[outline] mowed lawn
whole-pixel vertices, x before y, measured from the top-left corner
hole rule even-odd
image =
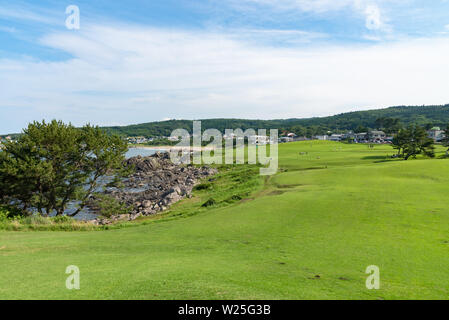
[[[431,298],[448,299],[449,292],[449,160],[423,159],[404,161],[389,159],[395,151],[389,146],[375,146],[373,150],[364,145],[350,145],[326,142],[303,142],[279,145],[281,172],[265,180],[265,187],[250,198],[224,208],[215,208],[184,218],[108,231],[78,232],[0,232],[0,299],[302,299],[418,299]],[[81,290],[67,290],[65,269],[68,265],[77,265],[81,272]],[[365,270],[370,264],[380,267],[380,290],[368,290],[365,285],[366,277]]]

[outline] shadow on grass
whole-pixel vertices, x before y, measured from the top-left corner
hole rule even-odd
[[[363,160],[386,160],[390,158],[386,156],[385,156],[367,156],[360,158]]]
[[[373,163],[382,163],[389,162],[398,161],[398,158],[393,158],[390,156],[368,156],[360,158],[363,160],[373,160]]]

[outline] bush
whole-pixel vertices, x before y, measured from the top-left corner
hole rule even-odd
[[[120,202],[114,198],[110,196],[102,194],[97,194],[96,193],[94,202],[95,206],[99,209],[101,215],[105,217],[110,217],[116,215],[126,214],[130,212],[131,208]]]
[[[0,208],[0,221],[7,221],[8,219],[9,212],[6,210],[2,208]]]
[[[194,188],[194,190],[200,191],[201,190],[207,190],[211,188],[213,186],[209,183],[203,183],[196,185]]]
[[[211,198],[207,200],[202,206],[203,207],[209,207],[215,205],[217,203],[215,199]]]
[[[46,217],[44,217],[37,215],[33,215],[31,216],[27,216],[20,220],[21,224],[36,225],[47,225],[51,224],[51,219]]]
[[[4,221],[9,220],[15,218],[19,218],[23,216],[23,213],[19,210],[15,208],[8,206],[5,205],[1,206],[0,204],[0,221]]]
[[[70,223],[74,220],[73,218],[65,215],[61,215],[63,216],[57,216],[52,218],[52,221],[57,224]]]
[[[242,200],[242,197],[239,195],[232,195],[231,197],[226,200],[226,202],[230,203]]]

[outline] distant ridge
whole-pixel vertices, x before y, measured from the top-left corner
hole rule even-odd
[[[233,129],[240,128],[244,130],[250,128],[259,129],[257,128],[269,129],[273,128],[280,129],[288,129],[295,126],[310,127],[320,127],[324,130],[354,130],[359,126],[376,129],[376,120],[380,118],[397,118],[405,125],[414,123],[425,126],[446,126],[449,122],[449,104],[445,105],[425,106],[399,106],[373,110],[348,112],[326,117],[320,117],[297,119],[299,118],[286,119],[264,120],[234,119],[219,118],[217,119],[201,119],[202,123],[202,129],[215,128],[223,132],[226,129]],[[117,134],[124,136],[169,136],[174,129],[183,128],[190,132],[192,129],[192,120],[169,120],[167,121],[152,122],[126,126],[103,127],[107,132]]]
[[[244,130],[249,128],[258,129],[283,129],[287,130],[297,126],[318,128],[314,132],[337,131],[355,130],[359,126],[373,129],[377,128],[376,120],[382,118],[396,118],[400,120],[402,124],[406,125],[413,123],[428,127],[436,126],[445,127],[449,122],[449,104],[444,105],[414,106],[398,106],[380,109],[348,112],[325,117],[300,118],[265,120],[237,119],[229,118],[197,119],[202,121],[202,129],[215,128],[223,132],[226,129],[235,129],[240,128]],[[192,120],[168,120],[124,126],[113,126],[101,127],[107,132],[113,134],[117,134],[121,136],[144,136],[148,137],[161,136],[170,136],[172,131],[179,128],[183,128],[191,132],[192,128]],[[1,134],[2,139],[9,135],[15,137],[21,134]]]

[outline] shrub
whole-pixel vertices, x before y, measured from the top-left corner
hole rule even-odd
[[[203,183],[196,185],[194,188],[194,190],[200,191],[201,190],[207,190],[211,188],[213,186],[209,183]]]
[[[231,197],[226,200],[226,202],[230,203],[242,200],[242,197],[239,195],[232,195]]]
[[[102,194],[97,194],[96,193],[94,202],[95,206],[99,209],[101,215],[105,217],[110,217],[116,215],[126,214],[130,212],[131,208],[120,202],[114,198],[110,196]]]
[[[51,219],[46,217],[44,217],[37,215],[33,215],[31,216],[27,216],[20,220],[21,224],[38,225],[46,225],[51,224]]]
[[[12,207],[5,205],[0,205],[0,221],[10,220],[11,219],[15,218],[19,218],[23,216],[23,215],[22,211],[19,210],[13,207]]]
[[[57,216],[52,218],[52,220],[53,222],[58,224],[69,223],[73,221],[73,218],[66,215],[61,215],[63,216]]]
[[[7,221],[8,219],[9,212],[6,210],[2,208],[0,208],[0,221]]]
[[[203,207],[209,207],[215,205],[217,203],[215,199],[211,198],[207,200],[202,206]]]

